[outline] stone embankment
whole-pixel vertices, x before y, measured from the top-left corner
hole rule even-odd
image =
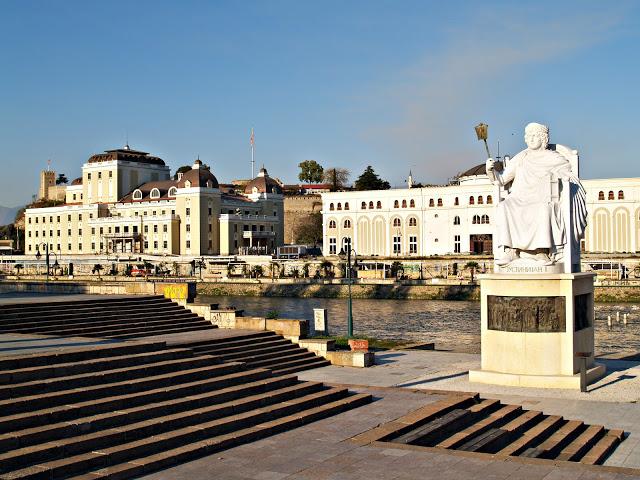
[[[197,282],[197,291],[198,295],[221,296],[256,296],[302,298],[348,298],[348,286],[335,280],[318,283],[300,283],[272,281],[268,279],[259,280],[242,280],[219,282]],[[43,282],[34,279],[24,280],[7,278],[0,282],[0,293],[23,292],[56,293],[127,294],[156,294],[161,293],[159,289],[171,280],[160,279],[134,280],[121,281],[117,280],[72,280]],[[412,284],[385,282],[352,285],[352,298],[371,299],[457,300],[480,301],[480,288],[478,284],[417,284],[415,280]],[[625,302],[640,303],[640,283],[595,284],[595,302]]]

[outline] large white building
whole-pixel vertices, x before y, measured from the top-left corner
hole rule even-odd
[[[472,253],[492,253],[493,216],[497,192],[485,173],[485,165],[481,164],[463,173],[459,178],[459,183],[444,186],[368,191],[322,193],[323,233],[324,255],[336,255],[349,240],[358,255],[397,256],[407,257]],[[640,178],[615,178],[611,179],[581,180],[587,192],[588,226],[581,247],[584,252],[632,253],[640,252]]]

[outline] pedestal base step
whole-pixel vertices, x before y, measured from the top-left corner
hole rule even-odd
[[[568,375],[534,375],[507,373],[485,370],[471,370],[469,373],[469,381],[472,382],[497,385],[542,388],[575,389],[580,390],[580,374]],[[593,383],[601,378],[605,374],[606,370],[605,366],[600,364],[596,364],[587,370],[587,385]]]

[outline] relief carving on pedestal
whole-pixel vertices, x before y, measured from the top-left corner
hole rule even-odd
[[[543,332],[562,332],[566,331],[565,316],[566,309],[565,297],[517,297],[488,295],[487,303],[488,329],[510,332],[534,333]]]

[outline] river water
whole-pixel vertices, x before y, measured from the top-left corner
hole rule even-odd
[[[436,343],[436,348],[479,353],[480,349],[480,302],[462,301],[353,299],[353,314],[354,334],[383,339],[400,339],[412,341],[432,341]],[[243,309],[246,316],[265,316],[270,312],[276,312],[279,318],[308,319],[313,329],[313,308],[327,308],[331,335],[346,335],[346,321],[347,299],[261,297],[199,296],[197,300]],[[602,303],[595,306],[595,337],[596,355],[624,350],[640,350],[640,304],[624,303]],[[612,316],[613,328],[607,328],[607,315]],[[628,325],[623,325],[623,313],[628,313]],[[616,323],[616,311],[620,316],[620,324]]]

